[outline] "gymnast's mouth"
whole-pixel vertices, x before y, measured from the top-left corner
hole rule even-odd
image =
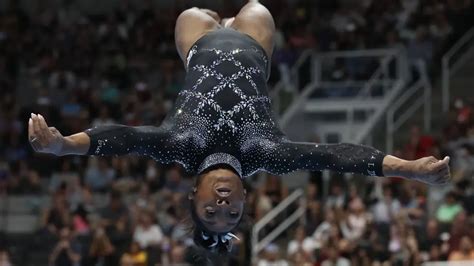
[[[232,192],[232,190],[226,187],[221,187],[223,186],[215,188],[216,193],[220,196],[223,197],[228,197]]]

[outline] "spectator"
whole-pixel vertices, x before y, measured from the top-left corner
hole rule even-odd
[[[152,214],[146,211],[142,211],[139,219],[138,224],[135,229],[133,236],[134,241],[138,243],[142,249],[146,249],[147,247],[160,245],[163,239],[163,234],[160,227],[155,223],[153,221]]]
[[[11,266],[13,265],[11,261],[10,260],[9,253],[6,249],[0,248],[0,266]]]
[[[59,237],[59,241],[53,249],[49,257],[50,265],[59,266],[79,266],[81,258],[81,253],[79,244],[75,241],[73,241],[70,229],[68,227],[64,227],[60,229]]]
[[[121,262],[123,264],[130,264],[130,261],[133,262],[133,266],[146,266],[148,261],[147,257],[148,257],[146,252],[141,249],[139,244],[136,242],[132,242],[128,251],[122,255]]]
[[[335,210],[330,209],[326,211],[324,220],[316,229],[312,235],[312,237],[314,240],[315,246],[318,248],[324,246],[329,240],[334,233],[334,231],[339,231],[338,227]]]
[[[368,217],[365,211],[365,206],[360,198],[354,198],[349,204],[348,213],[345,220],[340,223],[340,227],[343,234],[344,238],[353,241],[355,241],[362,237],[368,224]]]
[[[453,221],[457,214],[459,214],[462,210],[462,206],[457,201],[454,193],[452,192],[448,192],[445,197],[445,201],[438,209],[436,213],[436,217],[439,222],[444,223],[450,224]]]
[[[167,170],[165,174],[165,179],[164,190],[167,191],[174,193],[187,193],[190,189],[190,185],[186,183],[183,179],[182,172],[181,174],[181,169],[176,166],[174,166]]]
[[[105,192],[115,177],[115,170],[109,167],[105,158],[101,158],[99,159],[94,157],[90,157],[89,160],[88,166],[86,170],[85,177],[85,184],[90,187],[93,191],[98,192]]]
[[[128,254],[124,254],[121,258],[120,262],[120,266],[136,266],[135,262],[132,256]]]
[[[260,266],[285,266],[289,265],[287,261],[283,259],[280,258],[280,251],[278,246],[274,244],[269,244],[264,250],[264,254],[262,258],[258,261],[257,265]]]
[[[108,227],[114,225],[116,221],[121,220],[124,216],[127,221],[128,221],[129,217],[128,216],[129,214],[127,208],[123,202],[120,192],[113,190],[109,193],[109,202],[108,206],[102,209],[101,213],[102,223]]]
[[[118,264],[114,260],[113,252],[115,252],[115,248],[112,244],[110,240],[105,233],[104,228],[100,227],[95,230],[92,242],[90,246],[89,252],[89,256],[88,260],[87,265],[93,265],[110,266]]]
[[[401,208],[400,203],[397,198],[394,198],[393,195],[392,188],[387,185],[383,187],[383,198],[379,199],[376,203],[372,208],[372,211],[374,222],[382,225],[390,223],[395,215],[398,213]]]
[[[115,120],[111,119],[109,115],[109,110],[107,106],[102,106],[100,110],[99,117],[93,120],[92,125],[90,126],[95,127],[109,125],[116,124]]]
[[[449,261],[474,261],[474,250],[471,239],[467,236],[464,236],[461,240],[460,246],[458,250],[453,251],[449,256]]]
[[[298,256],[302,256],[304,261],[311,261],[313,252],[314,251],[316,247],[315,247],[313,239],[306,236],[305,228],[301,226],[299,226],[296,230],[295,234],[295,238],[291,240],[288,244],[287,252],[288,256],[294,260],[295,258],[296,260],[296,256],[298,253]]]
[[[49,192],[52,193],[56,192],[62,184],[66,185],[74,179],[78,179],[79,177],[78,173],[72,169],[71,162],[69,158],[61,158],[61,170],[58,172],[55,171],[51,176],[49,184]]]
[[[325,206],[325,209],[335,208],[338,209],[343,208],[344,204],[346,200],[346,196],[341,185],[337,183],[334,183],[331,188],[330,190],[330,194],[327,198]]]
[[[440,247],[442,243],[442,239],[441,241],[439,234],[440,235],[438,223],[435,219],[430,219],[428,222],[426,227],[426,231],[422,234],[420,234],[420,250],[428,252],[431,252],[433,246]]]
[[[71,221],[71,217],[68,210],[67,206],[67,202],[62,194],[57,193],[52,196],[53,207],[44,211],[42,219],[42,227],[50,233],[54,235],[58,234],[60,229],[65,227],[69,225]]]
[[[322,262],[321,266],[348,266],[350,265],[350,261],[347,259],[341,256],[340,255],[338,248],[334,246],[330,246],[327,250],[327,256],[328,258]]]

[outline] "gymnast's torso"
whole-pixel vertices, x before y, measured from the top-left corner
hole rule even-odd
[[[270,140],[283,137],[272,112],[271,103],[267,89],[267,81],[269,74],[269,61],[262,47],[253,39],[249,36],[229,28],[221,28],[207,34],[196,42],[189,51],[187,58],[187,73],[184,87],[180,93],[173,110],[168,118],[173,125],[175,130],[179,132],[186,132],[199,138],[199,151],[194,155],[204,161],[208,155],[223,156],[232,155],[241,161],[243,169],[246,173],[255,171],[248,162],[255,159],[242,156],[249,153],[246,148],[252,146],[251,142],[259,142],[264,138]]]
[[[381,167],[382,153],[370,147],[350,144],[322,145],[311,143],[294,143],[288,140],[279,128],[273,114],[267,88],[270,62],[263,48],[251,37],[230,28],[220,28],[201,37],[191,48],[187,55],[186,66],[187,73],[184,87],[179,94],[174,106],[160,127],[146,126],[142,127],[106,126],[87,130],[91,143],[88,154],[103,155],[118,155],[132,153],[149,156],[162,163],[179,162],[189,174],[198,174],[213,166],[224,164],[231,167],[242,177],[248,176],[259,170],[263,170],[277,174],[284,174],[295,170],[304,169],[312,170],[331,169],[343,172],[356,172],[372,175],[382,175]]]

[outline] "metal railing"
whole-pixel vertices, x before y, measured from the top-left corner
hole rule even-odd
[[[442,60],[442,108],[445,113],[449,110],[450,100],[450,80],[453,75],[474,55],[474,46],[470,44],[474,43],[474,26],[458,40],[451,48],[447,53],[443,55]]]
[[[282,77],[276,84],[272,89],[269,94],[272,101],[272,105],[277,115],[280,116],[281,112],[281,96],[280,94],[282,91],[289,92],[289,96],[293,99],[297,99],[298,89],[300,86],[299,76],[299,72],[304,63],[312,56],[313,52],[310,50],[305,50],[299,57],[295,64],[290,68],[280,66],[279,70]]]
[[[387,133],[386,138],[386,152],[390,154],[393,152],[394,138],[394,133],[423,106],[423,123],[425,132],[429,132],[431,128],[431,104],[432,86],[427,74],[425,61],[419,60],[414,65],[419,75],[419,79],[410,87],[399,96],[390,106],[387,111],[386,118]],[[411,102],[408,108],[401,110],[401,107],[407,104],[416,94],[422,92],[422,97],[417,97],[416,100]],[[402,113],[395,120],[395,113],[400,112]]]
[[[283,232],[295,222],[302,217],[304,217],[306,210],[306,204],[304,195],[304,191],[301,189],[296,190],[274,208],[257,222],[252,229],[251,241],[252,255],[252,261],[255,265],[258,254],[269,244],[273,241]],[[273,220],[280,214],[285,211],[287,211],[294,202],[300,206],[282,222],[274,229],[262,239],[259,241],[259,233]]]
[[[405,82],[408,78],[407,62],[404,49],[401,48],[397,49],[381,49],[350,51],[340,51],[323,53],[319,54],[311,53],[313,79],[292,102],[282,115],[280,121],[281,127],[285,130],[290,121],[304,108],[308,111],[313,112],[337,111],[345,113],[347,118],[347,123],[349,126],[354,124],[354,112],[357,110],[365,110],[370,109],[375,113],[367,121],[367,126],[365,127],[355,135],[355,140],[351,138],[347,141],[359,142],[365,139],[369,132],[384,113],[389,104],[396,96],[404,86]],[[322,80],[322,67],[326,60],[335,60],[339,58],[351,59],[364,58],[362,59],[378,60],[378,68],[373,73],[369,79],[361,81],[350,80],[334,81]],[[308,105],[311,95],[319,88],[355,87],[360,88],[355,97],[347,98],[336,97],[317,100],[311,99],[312,106]],[[374,96],[371,93],[380,87],[382,95]],[[394,66],[393,71],[390,71],[390,66]],[[330,107],[325,109],[323,106]]]

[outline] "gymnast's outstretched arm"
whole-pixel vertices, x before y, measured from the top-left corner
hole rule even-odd
[[[59,131],[52,127],[48,127],[43,116],[32,114],[29,124],[29,137],[31,145],[37,152],[54,154],[58,156],[69,155],[122,155],[134,153],[141,155],[147,155],[164,162],[167,157],[171,157],[170,153],[171,145],[168,145],[169,135],[167,131],[157,127],[148,126],[136,127],[132,127],[121,125],[115,125],[96,127],[64,138]]]
[[[264,169],[275,174],[283,174],[297,170],[309,170],[318,171],[327,169],[339,172],[349,172],[372,176],[395,176],[404,177],[408,179],[413,179],[430,184],[444,184],[448,182],[450,178],[449,167],[449,156],[440,161],[433,157],[427,157],[412,161],[403,160],[391,155],[387,155],[380,151],[368,146],[344,143],[338,144],[323,144],[291,142],[283,139],[281,142],[265,145],[266,149],[265,156]]]

